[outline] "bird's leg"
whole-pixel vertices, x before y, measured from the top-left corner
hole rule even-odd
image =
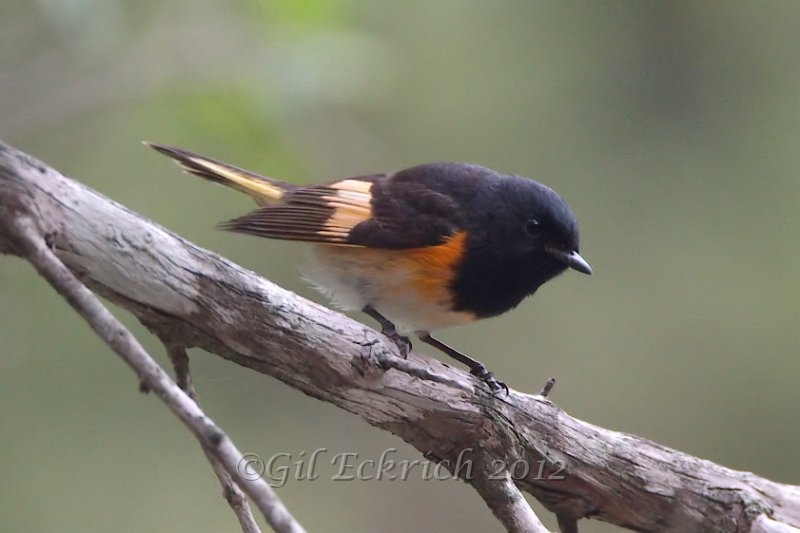
[[[477,377],[486,383],[494,395],[504,390],[507,395],[509,391],[508,386],[503,382],[496,379],[483,363],[471,358],[437,339],[432,337],[429,332],[421,331],[417,333],[421,341],[434,347],[463,364],[469,367],[470,373]]]
[[[376,320],[381,325],[381,333],[390,339],[399,349],[403,358],[407,358],[412,346],[409,338],[398,333],[394,324],[376,310],[370,305],[366,305],[361,311]]]

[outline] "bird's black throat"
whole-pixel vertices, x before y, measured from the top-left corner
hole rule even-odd
[[[506,312],[514,308],[525,298],[533,294],[543,284],[565,271],[567,266],[545,257],[539,259],[523,256],[501,258],[488,253],[484,254],[473,251],[464,257],[453,283],[454,305],[456,310],[472,312],[479,318],[492,317]]]

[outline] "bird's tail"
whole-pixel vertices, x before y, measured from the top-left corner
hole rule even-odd
[[[230,187],[245,193],[254,198],[256,202],[262,205],[279,203],[286,192],[296,188],[296,186],[256,174],[211,158],[173,147],[146,142],[144,144],[174,159],[184,171]]]

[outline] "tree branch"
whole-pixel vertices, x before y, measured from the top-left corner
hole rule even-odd
[[[224,464],[216,458],[212,452],[203,446],[204,453],[211,464],[213,470],[223,489],[223,495],[237,518],[243,533],[260,533],[261,531],[256,522],[246,498],[240,487],[236,483],[231,475],[226,469]],[[176,384],[199,406],[197,395],[192,382],[189,366],[189,359],[184,347],[177,345],[165,343],[168,355],[173,366]]]
[[[487,464],[482,461],[478,461],[475,476],[471,481],[472,485],[481,496],[495,515],[508,531],[531,533],[548,533],[548,531],[535,514],[514,482],[511,473],[506,470],[498,471],[496,465]]]
[[[238,474],[243,457],[229,438],[216,424],[200,410],[199,406],[170,379],[133,336],[73,274],[53,253],[31,219],[17,212],[14,216],[8,216],[11,211],[2,204],[0,216],[6,240],[12,244],[16,252],[29,261],[36,269],[68,302],[89,324],[92,328],[138,375],[142,387],[155,393],[197,437],[226,489],[241,493],[231,478],[236,475],[275,531],[283,533],[304,533],[304,529],[293,518],[269,485],[262,479],[251,480]],[[245,502],[233,500],[225,493],[236,513],[243,530],[247,533],[259,530]]]
[[[511,475],[517,488],[534,495],[566,525],[588,516],[639,531],[782,531],[800,526],[800,487],[776,483],[746,472],[737,472],[659,445],[645,439],[608,430],[571,418],[544,397],[516,393],[496,399],[482,384],[464,372],[412,353],[406,362],[398,358],[395,347],[371,329],[284,290],[222,258],[197,247],[17,151],[0,146],[0,252],[24,255],[9,237],[8,222],[24,216],[37,225],[38,234],[48,236],[57,257],[91,289],[134,313],[149,329],[163,339],[181,346],[197,346],[247,367],[272,376],[312,396],[341,407],[377,427],[391,431],[426,455],[452,465],[460,457]],[[485,475],[464,475],[511,531],[536,531],[536,526],[503,476],[490,491]],[[504,506],[518,518],[502,518]]]

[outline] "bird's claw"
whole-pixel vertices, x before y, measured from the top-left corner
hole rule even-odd
[[[477,377],[487,384],[494,396],[498,396],[501,391],[505,391],[506,397],[509,393],[509,387],[503,382],[495,378],[491,372],[487,370],[485,366],[480,364],[471,369],[470,373]]]
[[[387,328],[381,332],[398,347],[401,355],[404,359],[407,359],[412,347],[409,337],[400,335],[394,328]]]

